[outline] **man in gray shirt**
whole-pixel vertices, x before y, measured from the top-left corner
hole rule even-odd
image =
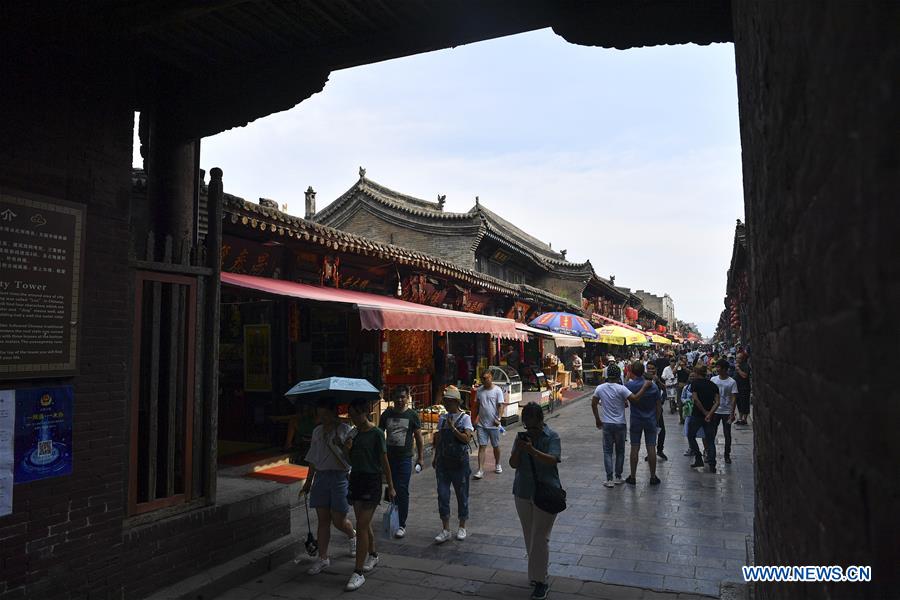
[[[482,374],[482,386],[477,390],[478,412],[476,429],[478,445],[478,470],[474,475],[474,479],[481,479],[485,475],[483,470],[487,445],[491,444],[495,461],[495,473],[502,473],[500,450],[499,446],[500,442],[501,409],[505,402],[503,391],[497,386],[493,384],[493,376],[489,370]]]

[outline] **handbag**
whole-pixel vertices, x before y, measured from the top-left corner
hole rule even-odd
[[[533,501],[535,506],[543,511],[555,515],[567,509],[566,502],[567,493],[560,487],[549,486],[539,482],[535,464],[533,457],[529,455],[534,484],[534,490]]]

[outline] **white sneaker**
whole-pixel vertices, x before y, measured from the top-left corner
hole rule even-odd
[[[316,575],[320,573],[325,569],[330,566],[330,559],[318,559],[307,571],[307,575]]]
[[[447,541],[451,539],[451,534],[448,530],[444,529],[434,538],[436,543],[441,544],[445,543]]]
[[[614,483],[612,480],[606,480],[603,485],[607,488],[613,488],[615,484]]]
[[[481,479],[484,477],[484,473],[483,470],[480,469],[472,476],[476,479]]]
[[[498,464],[497,464],[495,468],[495,473],[497,474],[501,474],[503,471],[502,466]]]
[[[357,546],[357,542],[356,531],[354,531],[353,537],[349,538],[349,557],[356,557]]]
[[[401,539],[399,538],[404,538],[406,534],[405,528],[403,527],[399,527],[395,534],[395,538]]]
[[[617,485],[621,485],[625,483],[625,480],[620,477],[616,477],[613,481],[614,484]]]
[[[460,541],[461,541],[465,540],[467,536],[467,532],[465,528],[461,527],[457,531],[456,535],[456,539]]]
[[[364,562],[363,571],[366,572],[371,572],[379,562],[379,557],[369,554],[366,558]]]
[[[351,576],[348,582],[345,587],[345,591],[355,591],[362,587],[365,582],[365,577],[358,573],[354,572]]]

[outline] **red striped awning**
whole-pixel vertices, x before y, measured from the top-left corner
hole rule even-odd
[[[351,290],[336,289],[248,275],[222,272],[221,283],[272,294],[315,301],[351,304],[358,308],[362,330],[402,330],[441,331],[461,333],[484,333],[507,339],[527,340],[527,334],[516,330],[516,322],[510,319],[469,313],[422,305],[390,297]]]

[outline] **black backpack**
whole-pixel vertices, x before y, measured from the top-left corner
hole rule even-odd
[[[469,463],[469,443],[459,441],[448,426],[442,428],[437,447],[438,455],[437,466],[444,470],[458,470]],[[459,423],[465,414],[460,412],[458,417],[454,422],[454,426],[458,427]],[[446,418],[447,422],[452,416],[448,413]]]

